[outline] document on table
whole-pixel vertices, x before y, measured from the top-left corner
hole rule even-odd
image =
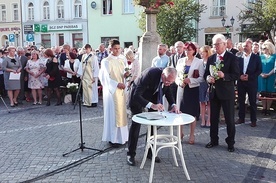
[[[161,114],[158,114],[149,112],[145,112],[145,113],[138,114],[135,116],[142,118],[150,120],[156,120],[164,118],[165,117]]]
[[[10,72],[9,80],[20,80],[20,77],[21,73],[16,73]]]

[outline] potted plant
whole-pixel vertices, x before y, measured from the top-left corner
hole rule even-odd
[[[161,6],[165,4],[169,4],[168,5],[172,6],[175,4],[170,0],[133,0],[134,4],[142,6],[148,8],[154,9],[158,9],[160,5]]]
[[[71,83],[69,82],[66,87],[67,87],[68,94],[69,92],[71,95],[72,103],[75,103],[76,99],[76,95],[78,90],[78,83]]]

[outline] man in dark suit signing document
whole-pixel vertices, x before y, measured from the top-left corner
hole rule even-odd
[[[175,104],[175,101],[173,95],[169,86],[176,80],[177,73],[176,69],[171,67],[167,67],[163,69],[162,68],[152,67],[144,70],[140,77],[135,80],[133,86],[130,97],[129,106],[133,115],[143,112],[143,108],[148,108],[149,111],[164,111],[164,107],[162,104],[162,98],[164,94],[167,99],[169,104],[171,108],[171,112],[179,113],[179,110]],[[128,144],[127,163],[132,166],[135,166],[135,159],[137,144],[139,136],[140,128],[140,124],[133,121],[132,122],[129,133]],[[152,159],[152,153],[149,149],[148,155],[148,159]],[[155,157],[155,162],[159,163],[160,161],[159,157]]]
[[[235,134],[234,110],[235,94],[234,83],[239,77],[239,66],[237,57],[226,50],[226,41],[225,37],[221,34],[217,34],[212,38],[213,46],[215,47],[216,53],[212,55],[208,58],[205,72],[204,77],[210,85],[209,93],[211,91],[209,95],[210,99],[210,108],[211,112],[210,117],[211,122],[210,131],[210,136],[211,140],[206,146],[206,148],[211,148],[219,144],[218,129],[219,120],[220,112],[220,108],[222,107],[224,114],[227,127],[227,134],[228,136],[225,140],[228,145],[228,152],[234,152]]]

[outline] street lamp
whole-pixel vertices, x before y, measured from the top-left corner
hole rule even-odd
[[[227,36],[228,38],[229,36],[230,28],[234,26],[233,25],[235,20],[232,15],[232,18],[230,20],[231,25],[225,25],[226,20],[225,20],[224,16],[222,20],[221,19],[222,26],[226,28]]]
[[[14,30],[14,35],[16,39],[16,48],[18,46],[18,42],[20,34],[20,30],[16,30],[18,31]]]

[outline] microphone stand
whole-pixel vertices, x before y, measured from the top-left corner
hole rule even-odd
[[[82,107],[81,103],[82,103],[81,97],[80,90],[82,87],[82,78],[77,92],[77,98],[74,104],[73,110],[74,108],[74,111],[77,103],[78,101],[79,107],[79,113],[80,129],[80,136],[81,142],[79,143],[79,147],[69,152],[63,154],[62,156],[65,156],[78,150],[84,151],[82,150],[86,149],[102,152],[104,151],[99,149],[88,147],[85,146],[85,142],[83,140],[83,136],[82,119],[82,114],[81,105]],[[84,66],[82,77],[85,73],[88,59],[93,55],[91,54],[85,59],[84,63],[85,61],[85,68]]]

